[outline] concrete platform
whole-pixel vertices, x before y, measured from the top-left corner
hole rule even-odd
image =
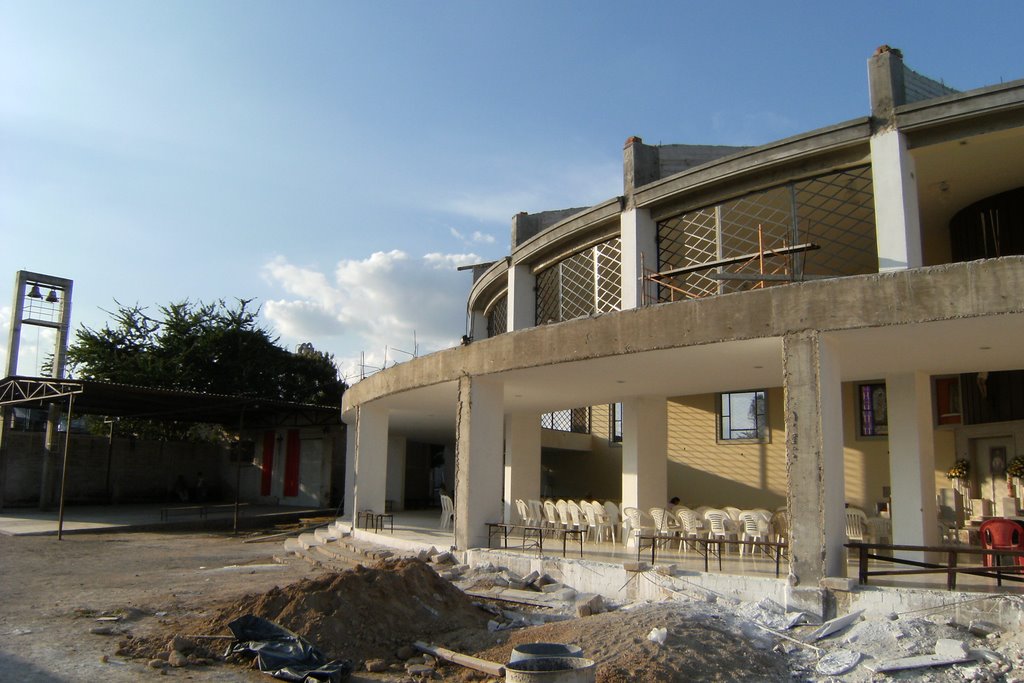
[[[224,507],[211,505],[204,519],[197,514],[173,515],[162,521],[161,509],[175,505],[161,504],[76,506],[66,506],[64,518],[64,533],[71,533],[136,530],[231,529],[234,515],[233,506]],[[58,510],[43,511],[33,508],[7,508],[0,511],[0,535],[57,535]],[[337,510],[299,507],[250,504],[240,508],[239,528],[256,528],[295,521],[301,518],[333,516]]]

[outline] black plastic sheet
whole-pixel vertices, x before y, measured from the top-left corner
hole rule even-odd
[[[281,680],[308,683],[324,682],[339,683],[348,679],[353,671],[353,663],[348,660],[338,660],[328,661],[321,651],[300,636],[272,622],[254,615],[245,615],[229,623],[228,627],[237,640],[229,646],[227,655],[255,655],[259,670]]]

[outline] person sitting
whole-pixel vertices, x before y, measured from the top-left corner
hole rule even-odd
[[[667,508],[670,512],[675,512],[680,506],[680,498],[677,496],[670,498],[669,504]]]

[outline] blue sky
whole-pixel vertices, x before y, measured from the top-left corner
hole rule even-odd
[[[379,365],[387,348],[412,351],[414,334],[422,354],[455,343],[463,332],[470,276],[454,267],[506,255],[512,214],[596,203],[621,193],[621,148],[627,137],[639,134],[647,143],[760,144],[869,113],[865,60],[884,42],[902,49],[908,66],[963,90],[1024,77],[1024,3],[796,2],[264,2],[192,1],[0,2],[0,270],[0,283],[12,283],[20,268],[74,279],[73,325],[102,326],[115,300],[153,307],[170,301],[256,298],[268,324],[290,348],[305,341],[335,354],[349,376],[360,353]],[[11,293],[10,284],[0,288],[1,345],[6,345]],[[22,373],[35,358],[26,336]],[[389,349],[389,361],[405,357]]]

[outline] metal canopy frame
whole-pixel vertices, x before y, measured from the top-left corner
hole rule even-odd
[[[66,401],[69,427],[65,431],[65,438],[59,506],[58,540],[62,540],[65,492],[70,444],[70,417],[73,413],[170,421],[216,423],[243,431],[247,418],[252,426],[274,427],[286,424],[288,420],[300,419],[310,426],[329,426],[341,423],[340,407],[324,406],[250,397],[225,395],[120,384],[93,380],[59,379],[46,377],[10,376],[0,380],[0,409],[16,405],[38,407],[56,406]],[[241,459],[237,460],[234,530],[238,529]],[[0,457],[6,460],[3,438],[7,425],[0,425]],[[5,462],[0,461],[0,472],[5,468]]]

